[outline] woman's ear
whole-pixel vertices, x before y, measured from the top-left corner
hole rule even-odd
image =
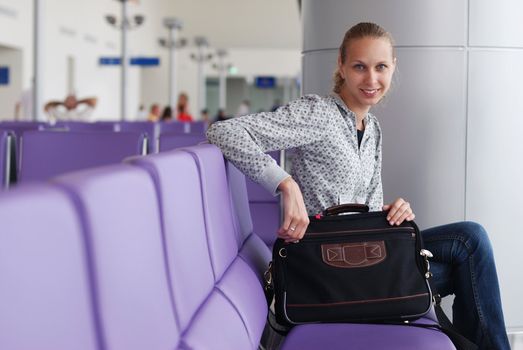
[[[338,55],[337,63],[338,67],[338,72],[342,79],[345,79],[342,68],[343,64],[341,58],[341,57],[342,56]]]

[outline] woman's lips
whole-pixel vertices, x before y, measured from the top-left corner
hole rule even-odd
[[[368,98],[372,98],[376,96],[380,90],[381,89],[360,89],[364,96]]]

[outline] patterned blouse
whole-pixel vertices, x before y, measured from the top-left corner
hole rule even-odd
[[[295,152],[291,172],[293,177],[301,189],[308,214],[314,215],[331,206],[346,203],[366,203],[372,212],[382,210],[383,198],[381,176],[382,144],[381,131],[377,118],[368,113],[364,119],[365,129],[360,148],[358,144],[355,114],[347,108],[343,101],[336,95],[323,96],[307,95],[282,107],[273,112],[263,112],[214,123],[207,132],[208,140],[219,147],[226,158],[245,174],[275,195],[280,182],[290,175],[281,168],[266,152],[293,148]]]

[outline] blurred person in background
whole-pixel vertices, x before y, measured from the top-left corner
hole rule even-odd
[[[173,120],[172,109],[170,106],[166,106],[163,111],[161,117],[161,121],[164,122],[169,122]]]
[[[178,98],[177,109],[177,118],[175,118],[179,121],[186,122],[191,122],[193,121],[193,117],[189,114],[188,107],[188,96],[185,92],[181,92]]]
[[[75,94],[69,94],[64,101],[50,101],[45,105],[44,110],[48,116],[51,122],[55,122],[58,120],[89,121],[88,120],[97,103],[97,97],[91,97],[78,100]]]
[[[156,122],[160,120],[160,106],[157,104],[155,103],[151,105],[150,110],[150,111],[147,117],[147,121],[154,122]]]

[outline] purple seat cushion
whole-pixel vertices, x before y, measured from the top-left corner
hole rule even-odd
[[[105,338],[108,349],[175,349],[179,339],[179,331],[175,320],[164,248],[164,241],[160,218],[159,202],[152,179],[144,170],[126,165],[114,165],[69,174],[53,180],[58,184],[64,187],[76,201],[85,223],[95,268],[100,315],[105,332]]]
[[[84,239],[81,223],[72,203],[63,192],[48,185],[32,186],[28,185],[0,194],[0,348],[5,349],[98,349],[103,348],[99,340],[94,310]]]
[[[78,132],[36,131],[25,133],[22,142],[21,159],[20,182],[40,180],[45,180],[54,176],[68,172],[98,166],[118,163],[127,157],[141,154],[143,143],[143,135],[135,132],[116,133],[112,132]]]
[[[316,350],[320,349],[337,350],[361,350],[376,349],[399,350],[455,350],[454,346],[448,337],[440,331],[410,326],[353,324],[311,324],[294,327],[282,345],[281,350]]]

